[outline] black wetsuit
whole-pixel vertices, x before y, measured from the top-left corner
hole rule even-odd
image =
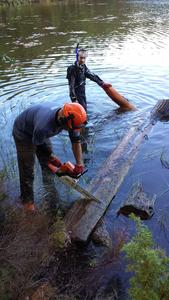
[[[103,84],[103,81],[95,74],[91,72],[90,71],[85,64],[81,65],[79,65],[76,61],[74,64],[68,67],[67,72],[67,78],[69,83],[69,87],[70,97],[72,101],[72,102],[79,101],[77,102],[83,106],[86,111],[87,109],[86,97],[85,90],[86,78],[87,78],[95,82],[100,86]]]

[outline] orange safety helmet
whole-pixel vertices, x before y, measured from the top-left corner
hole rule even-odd
[[[66,125],[71,129],[79,129],[85,126],[87,122],[87,115],[85,110],[82,105],[81,105],[78,103],[65,103],[63,107],[63,110],[64,116],[66,120]]]

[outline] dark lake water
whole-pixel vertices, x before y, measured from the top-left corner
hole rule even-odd
[[[0,170],[6,170],[5,190],[12,200],[18,195],[19,191],[15,150],[11,132],[13,121],[16,115],[31,104],[48,101],[56,103],[60,106],[65,102],[69,102],[68,86],[66,78],[66,68],[75,61],[75,48],[77,43],[88,49],[87,66],[105,81],[110,83],[137,107],[138,111],[125,113],[117,115],[115,111],[117,107],[100,88],[94,82],[88,81],[86,86],[87,92],[89,120],[87,142],[88,140],[88,153],[83,153],[89,170],[86,176],[87,180],[91,179],[131,126],[135,125],[143,118],[148,118],[150,111],[159,99],[169,99],[169,1],[121,1],[117,0],[93,1],[70,1],[53,1],[43,1],[39,4],[0,8],[0,57],[1,61],[0,80]],[[152,195],[156,194],[155,213],[151,220],[145,222],[151,229],[156,242],[168,251],[169,231],[169,170],[163,167],[160,161],[161,154],[169,162],[169,124],[159,122],[153,128],[147,139],[142,145],[134,164],[111,205],[105,217],[110,233],[118,223],[122,222],[129,232],[133,232],[129,220],[123,216],[116,220],[116,211],[127,196],[133,184],[140,182],[143,186],[145,191]],[[53,138],[54,150],[64,161],[73,160],[70,144],[67,135],[65,133]],[[61,196],[65,199],[71,197],[70,191],[65,190]],[[38,178],[35,189],[37,200],[40,188]],[[163,219],[165,226],[161,226],[161,219]],[[37,174],[41,171],[37,168]]]

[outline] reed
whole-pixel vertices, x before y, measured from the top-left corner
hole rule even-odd
[[[59,2],[59,0],[0,0],[0,6],[5,6],[10,7],[15,6],[13,7],[17,6],[29,4],[47,3],[48,4],[55,2]]]

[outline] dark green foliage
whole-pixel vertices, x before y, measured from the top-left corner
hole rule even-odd
[[[127,270],[134,273],[130,280],[129,294],[132,300],[169,300],[169,258],[166,256],[164,251],[156,247],[155,246],[152,237],[151,233],[147,227],[141,223],[140,219],[136,217],[132,216],[132,218],[136,223],[137,232],[130,242],[123,246],[122,250],[126,253],[126,256],[128,260]]]

